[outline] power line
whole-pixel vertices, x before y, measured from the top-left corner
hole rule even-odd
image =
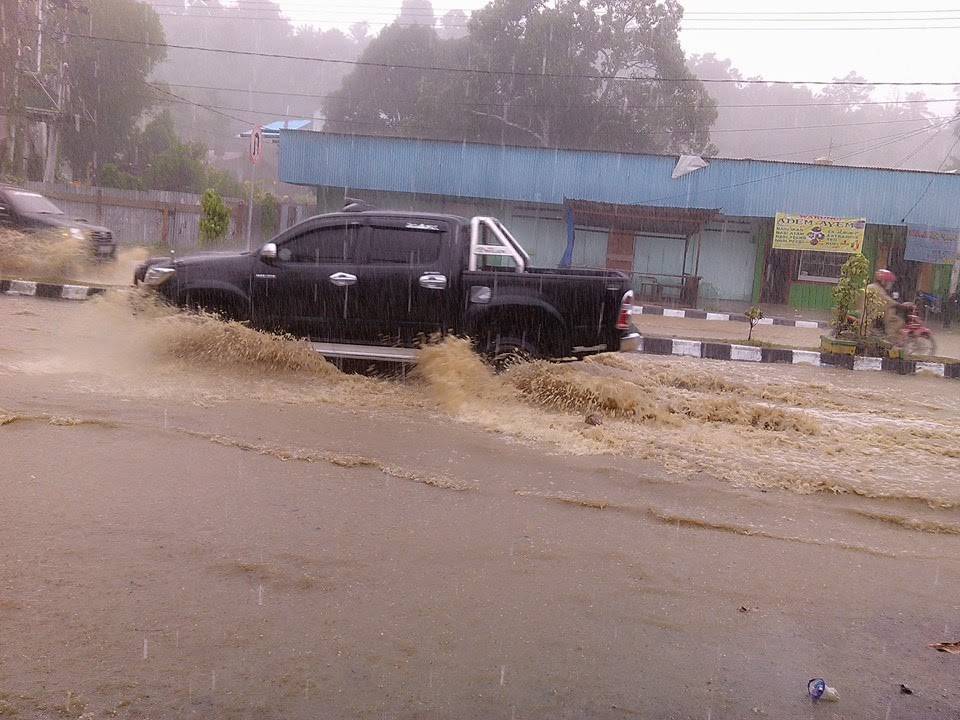
[[[199,107],[217,115],[223,117],[248,125],[250,121],[219,111],[219,109],[212,106],[190,100],[168,90],[151,84],[145,81],[142,81],[144,85],[156,92],[162,93],[172,98],[178,102]]]
[[[684,11],[684,17],[716,16],[748,17],[753,16],[768,16],[785,17],[790,16],[813,17],[820,16],[835,17],[841,15],[851,16],[878,15],[884,16],[895,15],[940,15],[950,13],[960,13],[960,8],[930,10],[905,8],[892,10],[841,10],[831,11],[797,10],[786,11],[766,10],[743,11],[737,10],[699,11]],[[303,9],[316,7],[316,3],[311,0],[304,2],[296,2],[292,0],[286,0],[281,4],[265,0],[245,0],[241,5],[205,7],[193,6],[188,9],[181,3],[150,2],[151,7],[164,7],[182,9],[189,11],[218,12],[226,12],[252,9],[258,11],[284,12],[291,7]],[[356,10],[363,11],[374,9],[387,9],[396,11],[397,5],[359,4]],[[455,7],[438,7],[434,12],[449,11],[473,12],[475,8]]]
[[[869,11],[859,13],[852,11],[823,16],[813,13],[778,13],[761,11],[743,14],[711,12],[685,12],[681,19],[699,22],[774,22],[783,23],[806,22],[911,22],[948,21],[960,19],[960,9],[941,11],[937,17],[926,16],[914,18],[909,17],[910,11],[888,11],[884,13]],[[250,17],[258,19],[285,19],[289,11],[290,3],[281,8],[274,6],[226,6],[197,9],[184,9],[182,5],[153,3],[152,8],[169,8],[160,14],[188,18],[225,18]],[[356,18],[360,12],[364,18],[374,16],[437,18],[443,17],[437,10],[416,8],[398,10],[397,6],[368,6],[353,8],[323,8],[323,15],[345,15]],[[476,10],[462,8],[449,9],[447,13],[458,11],[468,16]],[[310,13],[316,9],[316,4],[300,7],[300,13]],[[259,15],[248,15],[252,12]]]
[[[825,27],[792,27],[784,26],[780,27],[750,26],[737,27],[731,26],[694,26],[684,25],[680,31],[709,31],[713,30],[728,31],[753,31],[757,30],[768,31],[788,31],[792,32],[801,31],[840,31],[849,32],[872,31],[943,30],[951,30],[960,29],[960,25],[931,25],[891,26],[847,26]]]
[[[685,12],[684,15],[732,15],[736,16],[743,15],[773,15],[777,16],[784,15],[824,15],[829,16],[871,14],[881,15],[900,14],[927,14],[960,13],[960,9],[925,10],[921,9],[915,10],[874,10],[858,11],[854,10],[836,11],[733,11],[703,11]]]
[[[741,26],[721,25],[704,25],[682,22],[679,31],[706,31],[710,30],[741,31],[763,30],[770,31],[786,30],[795,31],[891,31],[914,30],[949,30],[960,29],[960,24],[942,25],[893,25],[873,26],[849,25],[798,27],[781,26],[782,20],[766,19],[756,22],[777,23],[777,25],[745,25]],[[157,15],[163,17],[178,17],[208,20],[270,22],[282,23],[294,27],[296,22],[321,25],[341,25],[358,17],[353,15],[342,18],[317,15],[310,15],[295,20],[284,16],[251,16],[247,15],[215,16],[194,16],[176,13],[158,12]],[[386,26],[397,24],[401,27],[422,26],[437,29],[470,29],[470,24],[443,24],[418,22],[416,18],[432,19],[437,16],[416,16],[404,23],[404,16],[378,14],[373,16],[388,17],[393,19],[376,21],[362,20],[367,26]],[[956,23],[959,17],[938,18]],[[723,22],[720,18],[710,22]],[[858,23],[863,20],[849,20]]]
[[[905,213],[901,220],[901,223],[906,223],[906,219],[919,204],[926,195],[933,183],[935,177],[931,177],[929,181],[924,189],[917,198],[916,200]],[[952,155],[958,144],[960,144],[960,134],[957,134],[955,139],[937,168],[937,172],[941,171],[943,167]]]
[[[797,168],[774,174],[712,188],[703,189],[700,193],[709,193],[732,189],[767,181],[778,179],[823,166],[804,164]],[[641,205],[646,205],[659,203],[668,200],[687,197],[687,192],[685,191],[661,197],[642,200],[636,204]],[[842,160],[869,152],[883,145],[860,150],[840,156],[836,159]],[[945,123],[949,124],[960,120],[960,113]],[[960,142],[960,134],[955,142],[954,147]],[[932,184],[934,178],[931,178],[927,191]],[[919,198],[913,207],[920,202]],[[947,156],[953,151],[952,147]]]
[[[896,162],[896,166],[901,166],[909,160],[913,158],[938,137],[945,127],[940,127],[932,134],[927,138],[926,138],[915,148]]]
[[[800,125],[786,126],[715,129],[706,128],[711,134],[718,133],[765,132],[782,131],[800,131],[804,130],[855,127],[877,125],[896,124],[910,122],[927,122],[945,119],[940,117],[932,118],[916,118],[849,123],[829,123],[813,125]],[[384,124],[375,121],[343,120],[321,116],[314,116],[276,112],[269,110],[265,110],[208,104],[201,104],[207,108],[227,111],[255,113],[263,115],[273,115],[286,118],[322,120],[332,122],[345,122],[382,127]],[[675,134],[670,130],[650,130],[647,134],[655,133],[662,134]],[[190,104],[199,104],[180,96],[174,96],[179,99]],[[150,86],[162,91],[162,88],[152,85]],[[444,127],[437,125],[432,125],[429,127]],[[558,106],[539,106],[549,108]],[[454,103],[456,107],[462,103]]]
[[[718,104],[713,107],[718,109],[751,108],[802,108],[904,105],[950,102],[948,103],[959,103],[958,98],[940,98],[886,101],[817,102],[805,103],[764,103],[742,104]],[[359,98],[334,94],[306,93],[292,91],[268,90],[245,88],[230,88],[217,86],[186,84],[163,81],[164,85],[179,88],[223,92],[317,99],[326,99],[341,98],[347,100],[355,100]],[[524,104],[481,102],[460,103],[460,105],[533,109],[557,108],[562,106],[542,104]],[[414,104],[415,100],[410,100],[409,104]],[[919,120],[923,118],[910,118]]]
[[[960,21],[960,9],[933,11],[914,11],[905,9],[890,11],[712,11],[688,12],[683,15],[683,29],[690,30],[742,29],[746,30],[759,29],[772,30],[785,29],[778,27],[756,27],[755,23],[846,23],[835,27],[816,26],[808,28],[789,28],[807,30],[899,30],[960,29],[960,25],[887,25],[879,27],[853,25],[849,23],[880,22],[905,22]],[[234,19],[283,22],[291,25],[296,22],[303,22],[304,18],[292,19],[283,14],[288,12],[292,3],[285,3],[283,7],[270,3],[203,8],[202,12],[184,8],[182,4],[152,3],[154,8],[169,8],[183,12],[160,12],[159,15],[197,19]],[[307,13],[306,19],[316,24],[340,24],[356,17],[359,10],[366,17],[390,17],[390,22],[365,22],[369,25],[389,25],[399,17],[395,6],[369,6],[365,8],[336,10],[325,8],[322,15],[315,14],[316,5],[300,6],[300,14]],[[414,9],[402,13],[402,17],[437,18],[437,13],[431,10],[424,12]],[[725,25],[730,22],[755,24],[738,28]],[[469,14],[473,11],[465,8],[450,8],[447,12],[458,11]],[[238,15],[237,11],[260,13],[260,15]],[[722,26],[691,24],[691,20],[695,23],[721,23]],[[447,25],[448,28],[466,28],[466,25]],[[347,15],[343,18],[330,16],[332,15]],[[376,12],[377,7],[386,11]]]
[[[837,158],[842,159],[865,153],[915,137],[931,130],[940,130],[960,118],[959,114],[939,124],[914,130],[839,144],[833,144],[829,147],[813,148],[787,153],[781,153],[780,157],[805,154],[881,140],[886,141]],[[220,116],[234,120],[248,126],[251,121],[221,112],[223,108],[193,101],[166,90],[144,83],[154,90],[170,96],[165,102],[177,102],[198,107]],[[434,125],[401,124],[386,128],[382,124],[366,121],[336,120],[321,119],[326,123],[375,125],[385,130],[401,128],[420,130],[428,130],[441,127]],[[250,110],[239,110],[245,112],[277,118],[277,113]],[[301,116],[279,114],[281,117],[299,119],[311,119]],[[779,158],[767,157],[760,160],[776,160]]]
[[[840,20],[834,19],[794,18],[793,21],[806,22],[846,22],[846,25],[798,27],[789,26],[791,19],[764,18],[745,19],[729,18],[705,18],[692,24],[684,19],[681,23],[680,30],[718,30],[741,31],[764,30],[839,31],[951,30],[960,28],[960,16],[948,16],[934,19],[954,23],[950,25],[861,25],[848,23],[877,22],[891,23],[890,18],[853,18]],[[195,20],[209,20],[271,22],[282,23],[292,27],[297,23],[341,25],[357,18],[356,12],[342,11],[349,14],[342,17],[332,17],[328,15],[308,14],[301,18],[294,19],[283,15],[209,15],[169,12],[156,12],[160,17],[179,17]],[[419,23],[417,19],[441,20],[440,16],[408,12],[400,15],[393,13],[365,13],[363,17],[386,17],[391,19],[375,21],[361,20],[368,26],[386,26],[397,23],[401,26],[422,26],[434,28],[437,22]],[[701,25],[702,22],[719,23],[738,22],[767,23],[763,25]],[[469,29],[469,24],[441,24],[441,29]],[[909,21],[909,18],[896,18],[897,21]],[[413,19],[402,22],[404,17]]]
[[[395,64],[356,60],[350,60],[220,48],[105,37],[78,33],[68,33],[69,37],[86,40],[122,44],[258,57],[318,62],[380,68],[463,73],[491,76],[506,76],[565,79],[606,80],[641,82],[742,84],[841,86],[876,87],[880,86],[891,87],[950,87],[960,84],[960,81],[870,81],[840,80],[827,81],[817,80],[777,80],[651,76],[647,77],[624,77],[613,75],[578,73],[561,73],[465,68],[423,65]]]
[[[914,129],[907,131],[899,131],[896,133],[871,137],[843,143],[833,143],[829,146],[824,146],[813,148],[808,148],[801,150],[780,153],[777,157],[791,157],[801,155],[812,154],[832,150],[837,148],[854,146],[894,138],[894,142],[899,142],[934,129],[938,130],[942,129],[943,125],[935,125],[924,128]]]

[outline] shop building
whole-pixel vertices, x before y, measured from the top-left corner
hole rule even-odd
[[[848,255],[812,246],[804,250],[774,247],[777,213],[862,220],[862,251],[874,267],[887,266],[901,277],[905,297],[920,290],[943,295],[957,279],[951,264],[910,260],[908,229],[936,228],[957,235],[960,224],[960,174],[719,158],[700,158],[506,146],[462,142],[349,135],[299,130],[280,130],[279,180],[313,189],[319,212],[339,210],[347,197],[360,199],[376,207],[499,217],[527,249],[537,266],[613,267],[630,273],[642,302],[736,310],[758,302],[787,305],[800,310],[829,308],[831,290]]]

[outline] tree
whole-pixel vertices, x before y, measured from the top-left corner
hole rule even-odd
[[[428,27],[433,27],[435,23],[435,17],[432,3],[428,0],[403,0],[397,22],[400,26],[415,25],[420,25]]]
[[[749,324],[748,337],[748,342],[752,341],[752,333],[755,328],[764,317],[762,310],[757,304],[748,309],[745,315]]]
[[[128,190],[143,190],[143,184],[140,178],[128,172],[122,170],[114,163],[106,163],[101,166],[99,177],[99,186]]]
[[[24,7],[15,0],[0,0],[0,105],[4,110],[0,112],[5,132],[0,138],[0,177],[7,173],[17,174],[20,169],[18,146],[23,142],[20,135],[24,126],[22,111],[22,67],[18,60],[18,40],[22,34],[25,23]]]
[[[447,12],[440,18],[439,24],[438,35],[443,39],[455,39],[465,37],[467,34],[468,17],[464,11],[460,9],[455,9]]]
[[[922,93],[911,93],[895,99],[901,102],[877,102],[865,85],[834,85],[815,92],[809,86],[765,83],[761,77],[745,78],[730,60],[708,54],[690,58],[689,65],[696,77],[749,82],[707,83],[707,89],[718,106],[718,118],[711,135],[720,155],[727,157],[777,159],[810,163],[822,157],[846,164],[935,169],[947,153],[952,140],[948,129],[936,130],[940,119],[932,117]],[[846,82],[860,82],[864,79],[854,72],[837,79]]]
[[[206,166],[205,161],[206,149],[204,145],[198,142],[186,143],[177,142],[166,150],[153,157],[145,177],[147,186],[153,189],[186,192],[199,192],[204,184],[206,176]]]
[[[149,166],[154,157],[168,150],[179,142],[172,115],[168,109],[164,110],[147,122],[142,131],[138,134],[135,150],[136,157],[134,161],[135,165],[142,170]]]
[[[869,273],[869,262],[864,255],[858,253],[850,256],[841,268],[841,277],[839,283],[832,289],[833,306],[833,323],[834,333],[836,337],[852,335],[856,337],[864,335],[867,325],[866,303],[861,317],[857,317],[857,308],[858,302],[864,295]]]
[[[471,17],[467,37],[442,41],[432,28],[389,25],[365,50],[361,59],[378,66],[357,66],[327,108],[334,129],[357,127],[357,132],[464,139],[548,147],[565,146],[627,151],[712,153],[709,129],[717,113],[703,86],[688,70],[676,36],[682,11],[676,0],[559,0],[549,7],[538,0],[495,0]],[[455,72],[420,68],[454,67],[480,72]]]
[[[273,236],[279,230],[280,210],[279,202],[276,196],[269,192],[257,192],[255,199],[255,204],[259,213],[261,234],[267,237]]]
[[[67,47],[71,96],[69,111],[77,120],[64,126],[63,153],[77,178],[88,173],[96,176],[99,164],[115,161],[119,153],[129,145],[141,116],[157,101],[157,92],[145,83],[153,68],[165,55],[163,30],[156,12],[149,5],[131,0],[99,0],[89,5],[89,15],[73,14],[69,22],[70,30],[77,35],[93,35],[125,41],[133,38],[160,45],[145,45],[73,37]]]
[[[170,93],[163,97],[172,113],[178,133],[184,139],[203,142],[217,159],[229,152],[245,149],[237,134],[255,125],[290,118],[312,118],[321,106],[324,95],[334,92],[349,69],[349,65],[226,53],[207,53],[171,48],[168,58],[156,68],[155,81],[169,83]],[[171,44],[195,45],[233,50],[350,60],[355,59],[368,40],[366,23],[355,23],[348,34],[337,29],[324,30],[306,26],[297,27],[285,17],[279,4],[270,0],[245,0],[239,4],[207,0],[176,8],[168,0],[164,5],[162,20],[166,37]]]
[[[199,224],[200,236],[200,241],[202,245],[210,244],[224,238],[229,228],[230,213],[221,196],[213,189],[206,189],[203,194],[201,202],[202,214]]]

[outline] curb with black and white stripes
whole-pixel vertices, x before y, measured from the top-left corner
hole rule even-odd
[[[677,309],[654,306],[635,306],[632,313],[640,315],[658,315],[666,317],[692,319],[721,321],[748,322],[746,315],[738,313],[717,313],[694,309]],[[805,328],[827,328],[831,326],[828,322],[820,321],[765,317],[759,320],[758,325],[770,325]]]
[[[19,280],[8,280],[0,279],[0,294],[19,295],[52,299],[73,300],[85,300],[91,297],[105,292],[105,288],[78,285],[56,284]]]
[[[905,375],[927,372],[942,377],[960,379],[960,362],[949,363],[914,360],[894,360],[886,358],[842,355],[807,350],[771,348],[693,340],[644,336],[637,352],[648,354],[682,356],[720,360],[729,360],[746,362],[836,367],[861,371],[885,371]]]

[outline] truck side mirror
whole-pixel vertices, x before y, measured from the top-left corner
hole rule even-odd
[[[262,246],[259,254],[261,259],[268,262],[277,260],[278,252],[277,246],[274,242],[269,242]]]

